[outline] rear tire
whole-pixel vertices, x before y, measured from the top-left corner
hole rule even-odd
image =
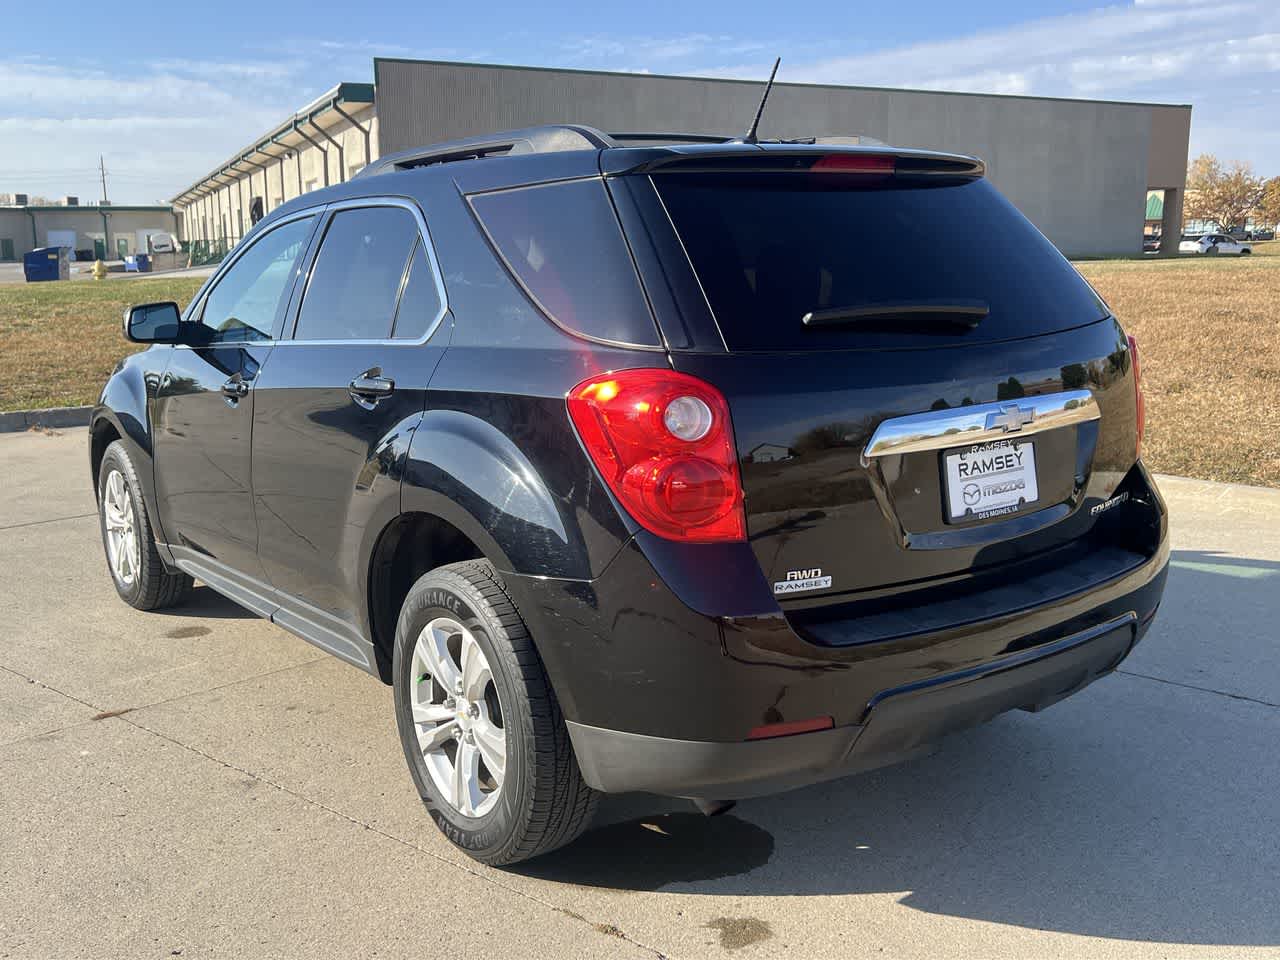
[[[176,605],[185,599],[193,585],[192,578],[183,572],[169,572],[160,556],[142,495],[138,474],[123,442],[117,439],[107,447],[99,468],[98,495],[100,528],[110,573],[119,596],[137,610],[155,610]]]
[[[1252,250],[1248,249],[1244,249],[1240,251],[1240,256],[1247,256],[1251,255]]]
[[[510,865],[547,853],[576,839],[589,824],[599,796],[583,782],[560,708],[527,628],[491,565],[485,561],[466,561],[437,568],[421,577],[407,594],[397,625],[393,663],[394,704],[400,736],[412,777],[427,810],[447,839],[474,859],[490,865]]]

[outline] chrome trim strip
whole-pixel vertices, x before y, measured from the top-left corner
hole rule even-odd
[[[1082,389],[921,413],[886,420],[880,423],[865,447],[862,458],[865,465],[874,458],[943,449],[1027,436],[1062,427],[1100,419],[1098,404],[1091,391]]]

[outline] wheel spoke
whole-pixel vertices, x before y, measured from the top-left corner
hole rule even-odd
[[[463,694],[469,701],[479,701],[483,698],[486,686],[493,676],[476,639],[467,631],[462,638],[462,668],[461,675],[463,687]]]
[[[505,772],[505,731],[495,726],[487,718],[480,718],[473,723],[472,730],[476,745],[487,769],[498,787],[502,784]]]
[[[461,673],[451,656],[447,646],[449,638],[457,632],[456,625],[451,621],[442,620],[430,622],[420,635],[416,647],[416,651],[426,671],[450,696],[455,692]]]
[[[442,704],[416,702],[412,703],[412,714],[414,722],[418,724],[433,724],[454,720],[454,711]]]
[[[450,740],[459,739],[459,728],[456,720],[449,720],[431,729],[420,732],[418,737],[420,749],[425,753],[440,749]]]
[[[453,792],[455,808],[465,815],[473,815],[477,805],[483,798],[479,789],[479,753],[475,745],[464,740],[459,743],[454,765],[453,778]]]

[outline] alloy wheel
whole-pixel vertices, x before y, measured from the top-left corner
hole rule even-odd
[[[102,508],[106,532],[108,559],[114,576],[124,586],[132,586],[139,572],[140,554],[133,504],[124,476],[119,470],[112,469],[108,475],[103,495]]]
[[[410,701],[415,732],[426,766],[438,792],[455,811],[465,817],[478,818],[489,812],[498,801],[506,769],[506,739],[502,711],[490,666],[473,632],[449,617],[431,619],[418,636],[413,653]]]

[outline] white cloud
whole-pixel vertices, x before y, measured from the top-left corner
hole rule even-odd
[[[296,62],[278,60],[189,60],[173,58],[108,66],[84,61],[57,63],[38,57],[0,58],[0,86],[7,94],[0,106],[0,141],[7,147],[0,161],[0,191],[99,197],[98,154],[104,155],[108,174],[108,194],[114,202],[162,202],[307,99]]]

